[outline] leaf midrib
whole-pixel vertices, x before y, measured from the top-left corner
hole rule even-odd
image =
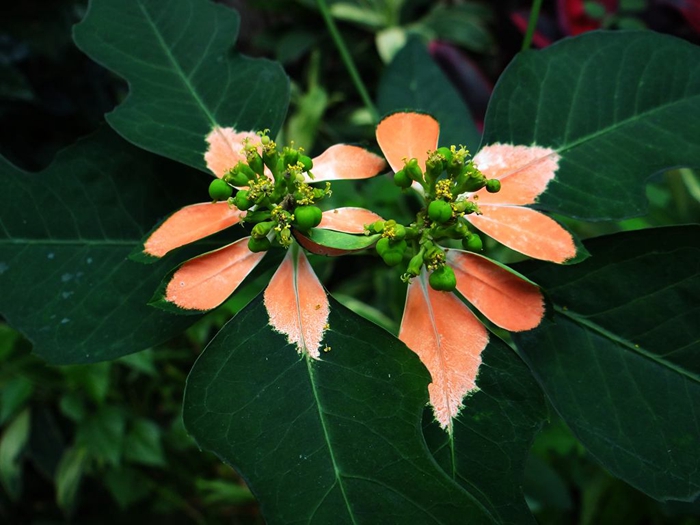
[[[696,94],[686,98],[673,100],[672,102],[662,105],[657,106],[653,108],[628,118],[615,123],[598,131],[591,133],[560,147],[555,150],[558,153],[563,153],[584,143],[606,134],[628,125],[636,123],[640,119],[646,118],[660,111],[664,111],[678,104],[684,104],[695,99],[700,99],[700,95]],[[537,134],[538,129],[535,129],[533,135]]]
[[[700,376],[697,375],[673,363],[663,359],[657,355],[643,348],[639,345],[635,345],[626,339],[619,336],[597,324],[574,312],[558,305],[553,306],[559,314],[567,318],[573,322],[606,338],[618,345],[622,346],[628,350],[657,364],[675,372],[687,379],[700,384]]]
[[[167,45],[160,31],[152,18],[144,6],[141,0],[137,0],[137,5],[144,15],[145,19],[152,30],[160,46],[173,69],[184,85],[186,89],[190,92],[195,101],[212,125],[212,127],[218,126],[216,119],[206,106],[194,87],[183,71],[178,62]]]

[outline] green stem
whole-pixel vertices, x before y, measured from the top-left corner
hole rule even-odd
[[[526,33],[523,42],[521,50],[525,51],[529,49],[531,44],[536,27],[537,21],[539,17],[539,14],[542,3],[542,0],[533,0],[533,4],[531,10],[530,16]]]
[[[342,59],[362,99],[374,122],[378,122],[378,113],[357,70],[353,60],[333,20],[325,0],[315,0],[318,6],[330,33],[340,53]]]

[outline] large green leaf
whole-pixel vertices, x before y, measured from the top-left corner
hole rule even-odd
[[[239,29],[239,18],[236,12],[222,5],[203,0],[91,0],[85,19],[74,28],[74,38],[78,46],[94,60],[117,73],[129,82],[130,92],[126,100],[106,117],[110,125],[124,137],[140,147],[201,169],[205,169],[203,155],[207,146],[205,139],[214,126],[229,126],[241,131],[270,128],[275,135],[285,115],[289,96],[288,79],[278,64],[262,59],[249,59],[231,51]]]
[[[629,232],[599,238],[586,243],[593,257],[578,265],[562,267],[545,264],[523,264],[519,269],[547,290],[556,305],[554,317],[536,330],[514,337],[553,404],[589,451],[614,474],[655,498],[693,500],[700,492],[700,273],[700,226],[688,226]]]
[[[483,361],[477,379],[477,391],[465,399],[464,407],[454,422],[453,438],[449,437],[434,421],[430,410],[426,410],[425,436],[429,447],[443,469],[496,516],[499,524],[520,524],[535,523],[524,498],[522,488],[525,465],[532,442],[546,416],[546,412],[542,392],[526,365],[514,352],[495,336],[491,336],[491,341],[482,354]]]
[[[646,209],[645,182],[653,173],[675,166],[700,166],[700,49],[680,39],[646,31],[642,32],[596,32],[565,40],[541,51],[529,51],[518,56],[502,75],[493,94],[486,117],[483,145],[496,142],[543,146],[555,149],[562,158],[556,176],[540,199],[538,207],[570,216],[593,220],[617,219],[644,214]]]
[[[435,63],[422,42],[417,38],[411,38],[386,69],[380,81],[377,104],[380,113],[387,113],[398,110],[415,110],[429,113],[440,122],[440,145],[462,144],[473,150],[478,146],[480,135],[466,105],[447,77]]]
[[[323,342],[331,348],[317,360],[300,357],[284,336],[271,330],[263,301],[258,297],[222,329],[200,356],[189,376],[185,396],[184,417],[187,428],[201,446],[212,451],[240,471],[259,500],[267,523],[376,524],[490,523],[493,519],[479,501],[448,478],[430,457],[421,433],[421,411],[427,401],[428,374],[415,355],[395,338],[331,300],[330,327]]]
[[[110,359],[140,350],[169,339],[197,318],[174,316],[146,305],[165,273],[177,260],[145,266],[126,259],[134,246],[165,215],[192,201],[194,195],[201,194],[206,201],[206,186],[196,171],[136,149],[106,127],[94,135],[61,152],[50,167],[39,173],[25,173],[0,158],[0,207],[3,211],[0,226],[0,313],[33,342],[35,352],[45,359],[57,363],[81,363]]]

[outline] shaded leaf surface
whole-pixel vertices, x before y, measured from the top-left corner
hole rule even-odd
[[[622,233],[593,240],[586,244],[593,256],[583,263],[568,268],[541,264],[523,264],[518,269],[547,289],[557,306],[554,318],[532,332],[513,335],[555,407],[589,451],[614,474],[656,499],[693,499],[700,491],[700,325],[700,226],[686,226]]]
[[[175,262],[171,260],[149,266],[129,261],[127,257],[146,232],[164,216],[188,202],[193,194],[206,192],[206,184],[197,181],[197,173],[134,148],[105,127],[94,135],[61,152],[50,167],[39,173],[25,173],[0,158],[0,178],[4,190],[0,194],[0,207],[3,211],[0,228],[0,311],[12,325],[33,341],[35,353],[52,362],[67,364],[111,359],[152,346],[170,338],[195,320],[161,312],[146,305],[162,277]]]
[[[497,142],[551,147],[562,157],[557,175],[539,201],[538,207],[570,216],[593,220],[619,219],[643,214],[647,206],[645,187],[647,178],[658,171],[677,166],[700,166],[700,48],[676,38],[645,31],[641,32],[594,32],[560,42],[541,51],[528,51],[517,56],[500,78],[490,102],[486,118],[483,145]]]
[[[380,81],[377,104],[381,114],[399,110],[411,110],[426,112],[435,117],[440,124],[440,146],[458,145],[463,144],[474,151],[479,142],[479,133],[465,103],[447,77],[435,63],[422,42],[416,38],[411,38],[386,69]]]
[[[243,132],[271,128],[273,137],[281,124],[287,109],[289,90],[288,80],[279,64],[262,59],[249,59],[231,51],[240,27],[238,14],[228,7],[205,0],[134,0],[127,2],[111,0],[91,0],[86,18],[74,28],[74,38],[78,46],[94,60],[123,77],[129,82],[130,93],[126,100],[106,117],[110,125],[128,140],[143,148],[200,169],[206,170],[203,156],[207,146],[205,138],[215,126],[229,126]]]
[[[463,408],[453,423],[453,442],[432,418],[430,411],[426,410],[424,420],[424,431],[429,448],[443,469],[496,516],[498,523],[513,524],[535,523],[524,498],[522,489],[524,470],[531,443],[546,415],[543,395],[537,383],[523,361],[497,337],[493,336],[482,354],[482,362],[477,379],[477,391],[465,399]]]
[[[188,379],[184,410],[185,425],[199,443],[239,469],[260,501],[267,523],[466,523],[491,523],[488,513],[470,495],[448,479],[429,456],[421,434],[420,413],[427,400],[428,375],[414,354],[383,330],[353,314],[331,299],[330,327],[323,342],[331,348],[318,361],[300,357],[284,336],[271,330],[264,305],[259,297],[223,328],[199,358]]]

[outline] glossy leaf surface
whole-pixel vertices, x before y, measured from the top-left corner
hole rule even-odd
[[[206,184],[198,180],[197,172],[134,148],[105,127],[96,134],[61,152],[47,169],[39,173],[25,173],[0,158],[0,174],[3,190],[0,194],[0,207],[3,211],[0,234],[0,311],[9,323],[33,341],[35,352],[45,359],[58,363],[90,362],[114,358],[143,349],[168,339],[196,320],[172,315],[146,305],[165,273],[178,261],[173,259],[152,265],[144,265],[128,260],[128,255],[148,230],[164,216],[188,202],[193,194],[206,193]]]
[[[542,392],[525,364],[516,354],[499,339],[492,335],[489,344],[481,354],[482,362],[477,379],[477,390],[465,400],[464,407],[454,420],[452,441],[432,418],[432,414],[426,409],[424,424],[424,431],[428,445],[441,467],[468,491],[474,494],[493,515],[497,523],[519,524],[534,523],[522,492],[522,478],[531,443],[546,415]]]
[[[700,491],[700,411],[700,265],[700,226],[689,226],[621,233],[592,240],[586,244],[593,257],[578,265],[563,267],[541,264],[524,264],[518,269],[546,289],[557,306],[553,320],[547,320],[537,329],[514,337],[553,404],[585,446],[610,472],[657,499],[694,499]]]
[[[207,146],[204,138],[216,127],[232,127],[239,131],[253,131],[268,128],[275,134],[285,115],[289,94],[288,79],[278,64],[265,60],[247,58],[231,51],[239,30],[239,15],[228,7],[205,0],[133,0],[126,2],[111,0],[91,0],[85,19],[74,28],[74,38],[78,46],[94,60],[123,77],[129,82],[130,92],[126,100],[106,117],[110,125],[128,140],[141,147],[206,171],[204,156]]]
[[[379,111],[384,114],[399,110],[415,110],[429,113],[440,122],[440,136],[439,145],[463,144],[473,151],[478,144],[480,136],[467,107],[457,91],[446,76],[432,59],[425,46],[419,39],[413,38],[405,46],[386,69],[380,82],[377,101]]]
[[[499,142],[553,148],[561,157],[559,170],[538,202],[538,207],[566,215],[591,220],[616,219],[644,214],[646,207],[645,185],[648,177],[659,171],[678,166],[700,166],[700,48],[676,38],[646,31],[642,32],[595,32],[562,41],[541,51],[528,51],[517,56],[500,78],[491,100],[486,118],[483,145]]]
[[[427,399],[428,374],[415,355],[388,333],[352,313],[331,299],[329,325],[323,342],[327,347],[318,360],[299,357],[295,347],[268,325],[268,313],[259,297],[227,324],[204,351],[191,372],[186,389],[184,413],[185,425],[201,446],[213,451],[240,471],[259,500],[267,523],[397,523],[491,523],[488,513],[475,498],[450,480],[430,458],[421,434],[420,416]]]

